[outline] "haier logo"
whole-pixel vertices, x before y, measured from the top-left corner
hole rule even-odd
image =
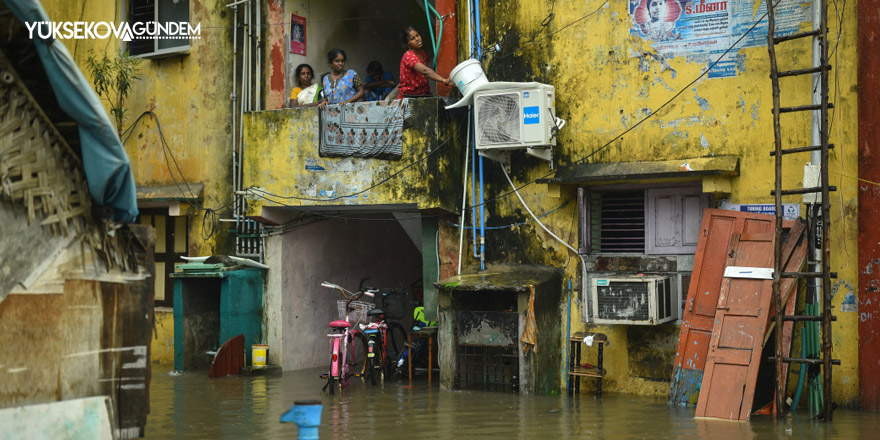
[[[530,107],[524,107],[524,124],[538,124],[540,121],[540,112],[538,106],[534,106]]]

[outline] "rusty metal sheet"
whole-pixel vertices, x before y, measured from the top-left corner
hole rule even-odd
[[[674,365],[669,403],[679,405],[695,405],[697,401],[716,311],[726,259],[725,255],[734,234],[761,232],[770,232],[774,230],[775,217],[767,215],[716,209],[706,209],[703,216],[695,258],[695,262],[689,287]]]
[[[858,6],[858,69],[858,160],[857,173],[861,181],[858,185],[858,307],[858,355],[859,405],[862,410],[880,411],[880,352],[877,348],[880,343],[880,275],[880,229],[875,225],[880,217],[880,186],[869,182],[880,182],[880,59],[877,55],[880,50],[880,0],[859,0]],[[844,311],[856,312],[855,306],[844,301]]]
[[[225,341],[215,355],[209,370],[209,378],[217,378],[232,375],[238,375],[245,364],[245,338],[244,334],[240,334]]]

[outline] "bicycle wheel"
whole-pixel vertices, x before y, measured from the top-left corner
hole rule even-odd
[[[351,376],[363,377],[366,364],[367,338],[363,333],[357,332],[352,332],[347,336],[348,340],[348,350],[344,367],[345,371],[343,385],[347,384]]]
[[[407,338],[407,334],[403,327],[398,322],[388,322],[388,327],[386,333],[386,366],[386,377],[393,377],[392,373],[401,354],[405,349]]]

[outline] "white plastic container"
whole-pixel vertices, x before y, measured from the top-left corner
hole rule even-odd
[[[482,69],[480,62],[474,59],[469,59],[457,65],[450,73],[450,79],[456,86],[463,95],[467,95],[468,90],[472,89],[478,86],[489,82]]]

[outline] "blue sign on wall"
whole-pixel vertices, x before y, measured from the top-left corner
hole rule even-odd
[[[524,124],[538,124],[540,121],[540,112],[538,106],[532,106],[530,107],[524,107]]]

